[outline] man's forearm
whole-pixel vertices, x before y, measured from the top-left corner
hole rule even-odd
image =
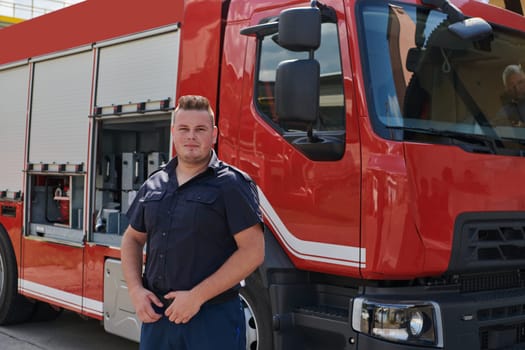
[[[203,303],[234,286],[249,275],[261,264],[264,258],[264,240],[261,232],[256,234],[248,246],[241,247],[231,255],[229,259],[215,272],[192,289],[191,292],[196,294]]]
[[[129,235],[124,235],[121,246],[122,271],[127,284],[130,290],[142,285],[142,280],[143,250],[143,246]]]
[[[240,251],[236,251],[216,272],[204,280],[192,289],[192,292],[197,294],[202,302],[203,303],[209,300],[239,283],[258,267],[260,264],[259,260],[255,260],[253,254],[249,254]]]

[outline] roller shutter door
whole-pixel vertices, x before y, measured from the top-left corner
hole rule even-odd
[[[29,77],[29,66],[25,65],[20,67],[0,71],[0,159],[2,159],[0,185],[0,190],[5,190],[16,192],[22,190],[24,162],[26,119],[28,97]]]
[[[70,163],[86,163],[88,146],[88,133],[93,59],[92,52],[90,51],[35,63],[29,158],[30,163],[61,164]]]
[[[177,76],[179,41],[179,31],[166,33],[100,48],[99,68],[96,106],[123,105],[142,102],[163,100],[169,97],[173,99],[175,95]]]

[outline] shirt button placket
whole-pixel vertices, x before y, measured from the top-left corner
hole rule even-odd
[[[167,209],[168,219],[163,223],[168,227],[164,226],[165,231],[161,233],[163,243],[164,251],[159,254],[159,263],[162,267],[163,274],[166,276],[166,281],[168,284],[169,278],[167,264],[168,259],[166,258],[167,256],[168,248],[169,244],[168,240],[169,236],[168,233],[171,228],[173,217],[173,208],[177,202],[176,195],[176,190],[172,198],[169,202],[169,206]]]

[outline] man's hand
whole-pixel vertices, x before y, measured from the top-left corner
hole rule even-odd
[[[146,323],[150,323],[158,321],[161,318],[162,314],[156,313],[152,306],[152,303],[160,307],[163,306],[162,302],[158,299],[156,295],[150,291],[142,287],[138,287],[131,291],[129,293],[136,311],[137,316],[142,322]]]
[[[189,291],[175,291],[169,293],[164,296],[165,299],[171,299],[172,301],[171,305],[166,309],[165,314],[171,322],[178,324],[183,323],[187,323],[196,315],[203,303],[197,296],[196,294]]]
[[[128,226],[123,236],[121,247],[122,269],[124,276],[128,286],[128,293],[135,308],[138,318],[145,323],[149,323],[158,321],[162,315],[155,312],[152,306],[152,303],[162,308],[163,304],[154,293],[144,287],[142,279],[143,248],[147,239],[147,234],[135,230],[132,226]]]

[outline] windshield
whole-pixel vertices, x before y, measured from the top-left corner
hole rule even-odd
[[[364,72],[370,114],[374,128],[382,137],[398,140],[415,140],[426,142],[449,143],[451,139],[460,144],[474,143],[483,146],[491,153],[508,153],[523,156],[525,152],[525,74],[521,69],[521,64],[525,59],[525,34],[492,25],[494,31],[493,36],[476,42],[465,41],[449,31],[447,17],[439,11],[410,5],[382,2],[360,2],[361,50],[363,54]]]

